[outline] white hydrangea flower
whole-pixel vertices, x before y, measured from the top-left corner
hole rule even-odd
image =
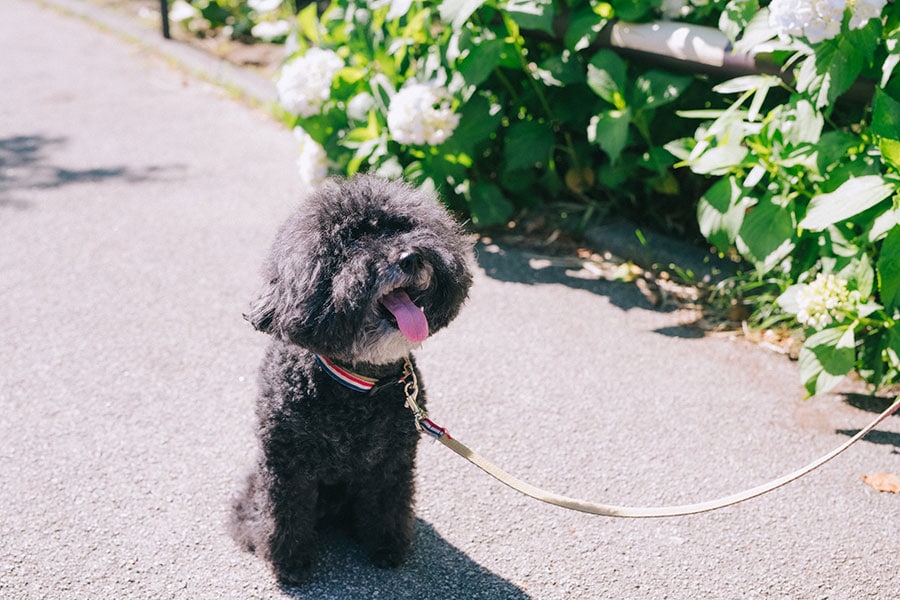
[[[773,0],[769,7],[769,22],[782,38],[790,36],[797,37],[805,37],[812,43],[816,43],[833,38],[841,31],[841,24],[848,0]]]
[[[371,108],[375,105],[375,100],[373,96],[365,91],[353,97],[348,103],[346,112],[349,117],[357,121],[365,121]]]
[[[318,113],[326,100],[330,99],[331,85],[336,74],[344,65],[343,61],[334,51],[311,47],[305,54],[289,62],[282,70],[276,85],[281,105],[289,112],[304,117],[309,117]]]
[[[801,324],[817,329],[821,329],[833,323],[835,319],[839,322],[843,320],[845,312],[857,310],[862,297],[858,291],[848,289],[846,281],[832,274],[827,275],[820,273],[812,283],[800,287],[797,292],[796,299],[798,310],[796,317]]]
[[[887,0],[847,0],[852,12],[848,27],[852,29],[859,29],[865,26],[870,19],[879,18]]]
[[[171,6],[169,10],[169,18],[171,21],[178,22],[189,20],[200,15],[200,11],[185,0],[176,0]]]
[[[247,4],[250,8],[259,13],[267,13],[275,11],[282,4],[283,0],[248,0]]]
[[[291,26],[289,21],[282,19],[274,22],[261,22],[255,25],[251,29],[251,35],[259,40],[270,41],[285,36],[290,32]]]
[[[323,147],[314,140],[300,127],[296,127],[293,131],[295,137],[299,143],[299,156],[297,162],[298,172],[301,182],[311,190],[315,189],[323,183],[328,175],[331,164]]]
[[[434,85],[415,83],[405,87],[395,94],[390,102],[387,118],[388,128],[393,139],[402,144],[425,145],[439,145],[449,138],[459,123],[460,117],[450,109],[450,95],[446,88]]]

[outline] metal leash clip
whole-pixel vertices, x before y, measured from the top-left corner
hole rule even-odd
[[[413,412],[416,429],[421,433],[423,430],[422,421],[427,418],[427,414],[419,407],[416,401],[419,391],[417,379],[411,362],[408,357],[404,357],[404,368],[400,382],[404,382],[404,393],[406,397],[405,406]]]

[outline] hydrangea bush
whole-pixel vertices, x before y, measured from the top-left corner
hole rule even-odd
[[[691,124],[674,118],[674,108],[693,78],[652,68],[634,69],[615,54],[593,44],[599,31],[623,6],[630,16],[660,16],[658,2],[570,2],[546,0],[479,1],[339,0],[318,15],[315,5],[300,11],[297,32],[288,42],[291,54],[277,83],[282,103],[311,141],[320,145],[332,171],[349,175],[361,169],[437,187],[451,206],[481,227],[505,224],[518,210],[553,202],[582,219],[615,206],[653,198],[671,198],[673,207],[683,184],[673,170],[674,158],[661,147],[674,133],[690,134]],[[301,165],[308,183],[315,183],[319,173]]]
[[[790,319],[807,333],[800,357],[801,374],[811,395],[827,391],[854,369],[872,384],[894,384],[900,377],[900,210],[897,200],[900,163],[900,77],[893,76],[899,57],[900,8],[883,0],[775,0],[763,6],[756,0],[646,0],[609,2],[562,0],[335,0],[320,14],[313,5],[299,12],[278,86],[281,103],[290,115],[301,146],[300,174],[312,186],[331,173],[373,172],[439,188],[448,203],[481,227],[506,223],[519,210],[550,202],[587,218],[629,206],[696,206],[698,230],[723,254],[736,254],[753,267],[744,286],[756,288],[757,313],[775,313],[774,320]],[[751,75],[715,85],[706,78],[630,63],[598,43],[598,33],[613,20],[642,21],[662,18],[719,26],[739,50],[763,53],[782,70],[776,75]]]
[[[749,76],[723,83],[713,90],[734,100],[726,110],[685,112],[680,115],[704,120],[693,137],[672,142],[666,147],[695,173],[711,177],[715,182],[698,202],[698,219],[702,232],[720,251],[735,248],[753,267],[756,284],[773,289],[778,307],[805,330],[806,336],[800,355],[800,373],[811,395],[830,390],[854,369],[873,385],[897,384],[900,367],[900,211],[897,200],[900,181],[900,78],[894,72],[900,56],[900,8],[883,0],[775,0],[763,8],[755,0],[729,2],[736,48],[766,52],[783,67],[781,76]]]
[[[293,15],[292,0],[176,0],[170,4],[169,19],[173,22],[178,23],[190,32],[198,36],[221,35],[234,39],[249,41],[256,40],[279,43],[284,41],[292,29]]]

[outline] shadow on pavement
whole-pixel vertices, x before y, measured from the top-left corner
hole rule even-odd
[[[657,333],[664,336],[683,339],[701,339],[705,337],[705,332],[698,326],[689,324],[680,325],[660,328],[653,330]]]
[[[624,310],[635,308],[653,308],[634,285],[616,281],[612,281],[585,271],[582,261],[572,257],[555,257],[496,241],[485,244],[480,240],[475,247],[477,262],[489,277],[502,281],[531,285],[550,284],[559,284],[605,296],[616,306]],[[667,312],[675,309],[670,305],[653,309]]]
[[[881,413],[887,409],[894,401],[894,397],[885,397],[873,395],[853,393],[842,393],[844,401],[855,408],[868,412],[875,413]],[[895,414],[895,418],[900,417],[900,415]]]
[[[851,393],[842,394],[845,402],[857,409],[876,414],[885,411],[893,402],[895,398],[863,394]],[[880,445],[895,446],[894,453],[900,453],[900,433],[878,430],[874,430],[864,437],[863,441]],[[836,433],[850,437],[855,435],[861,430],[857,429],[838,429]],[[890,419],[898,419],[900,415],[896,414]]]
[[[397,569],[380,569],[371,565],[361,548],[345,537],[337,534],[329,534],[322,542],[320,559],[312,578],[305,586],[283,588],[284,595],[299,600],[374,598],[390,589],[390,600],[436,598],[456,598],[470,600],[526,600],[530,598],[522,589],[479,565],[445,540],[427,523],[419,519],[417,523],[417,533],[413,552],[407,562]]]
[[[34,189],[51,189],[77,183],[102,181],[116,179],[134,183],[150,180],[176,167],[153,167],[137,170],[122,166],[116,166],[77,170],[69,169],[52,164],[48,155],[52,150],[63,147],[67,142],[66,138],[40,135],[24,135],[0,139],[0,208],[8,207],[22,209],[27,208],[27,203],[14,197],[15,190]]]
[[[895,446],[894,453],[900,453],[900,433],[889,432],[885,431],[875,430],[865,436],[862,440],[863,441],[880,445]],[[850,437],[859,433],[860,429],[838,429],[836,433]]]

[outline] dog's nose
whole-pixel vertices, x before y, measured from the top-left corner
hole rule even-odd
[[[401,270],[410,275],[415,273],[423,267],[424,263],[424,259],[418,250],[412,249],[404,252],[400,255],[398,263]]]

